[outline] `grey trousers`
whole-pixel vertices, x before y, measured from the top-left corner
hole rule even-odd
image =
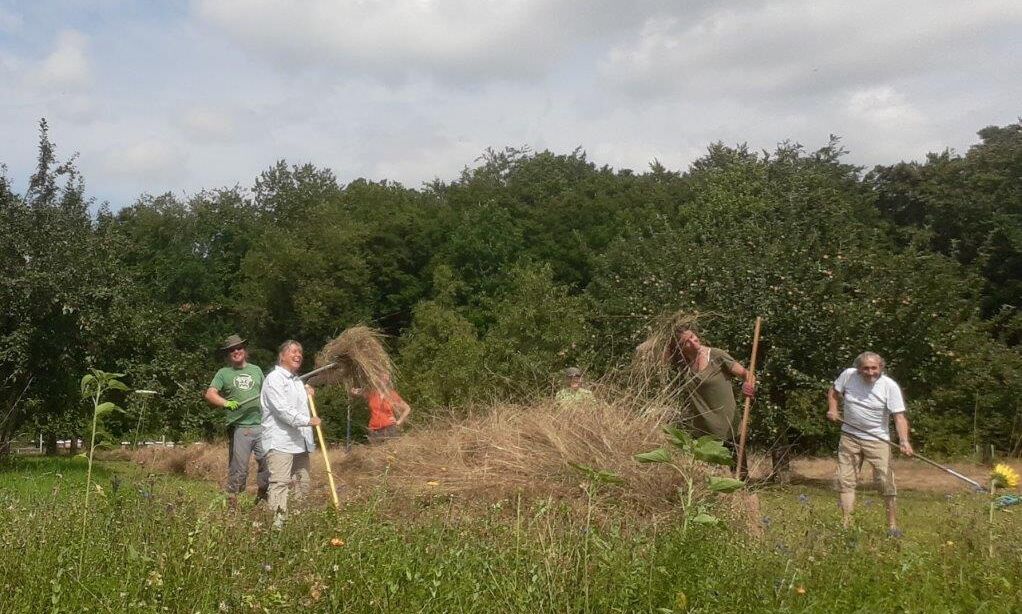
[[[267,462],[270,472],[269,497],[268,501],[269,507],[275,514],[282,515],[286,514],[288,507],[288,491],[293,479],[294,483],[294,499],[298,501],[304,498],[310,490],[309,468],[310,464],[309,452],[294,454],[271,449],[267,455]]]
[[[379,444],[396,437],[400,435],[400,431],[396,425],[391,425],[382,429],[368,431],[367,435],[368,441],[372,444]]]
[[[258,490],[257,499],[267,499],[270,475],[266,456],[262,448],[261,438],[262,426],[256,425],[231,427],[229,439],[229,453],[228,476],[226,488],[227,493],[234,495],[244,491],[247,484],[249,469],[249,457],[254,454],[256,459],[258,471],[256,478]]]

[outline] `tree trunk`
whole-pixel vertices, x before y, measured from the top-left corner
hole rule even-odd
[[[53,456],[58,453],[57,442],[57,437],[55,433],[51,432],[44,433],[44,447],[46,455]]]

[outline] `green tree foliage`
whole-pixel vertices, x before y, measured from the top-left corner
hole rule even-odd
[[[213,349],[230,332],[248,337],[252,362],[268,369],[283,338],[298,338],[310,359],[325,341],[356,322],[370,322],[395,338],[398,388],[420,414],[497,398],[521,400],[548,393],[561,368],[578,364],[597,377],[627,363],[653,317],[680,309],[701,312],[707,340],[747,362],[754,316],[764,316],[759,396],[752,438],[762,444],[793,437],[809,448],[825,444],[833,433],[822,419],[825,390],[834,376],[865,348],[883,353],[910,400],[917,440],[948,452],[987,442],[1008,450],[1022,447],[1022,422],[1011,392],[1020,383],[1020,167],[1020,125],[985,128],[968,154],[936,153],[924,161],[876,168],[866,176],[846,163],[836,140],[814,152],[788,143],[769,153],[715,144],[684,173],[654,161],[644,173],[595,166],[581,150],[565,155],[516,149],[490,150],[455,180],[412,189],[387,181],[356,180],[343,187],[330,170],[280,161],[261,173],[252,186],[207,190],[191,196],[146,195],[117,212],[92,211],[73,158],[59,163],[44,121],[40,127],[39,162],[22,196],[0,172],[0,286],[1,442],[20,430],[65,437],[86,432],[73,374],[101,365],[131,374],[127,386],[157,390],[143,420],[135,397],[117,399],[126,410],[103,420],[112,437],[130,439],[134,429],[175,438],[210,437],[222,432],[219,417],[200,397],[219,361]],[[351,403],[336,390],[321,397],[324,416],[338,421]],[[364,408],[354,403],[356,420],[365,421]]]
[[[567,366],[588,363],[592,340],[588,322],[590,313],[588,301],[584,297],[571,295],[567,287],[554,283],[552,267],[544,264],[521,263],[511,270],[508,282],[491,308],[493,324],[486,332],[484,342],[487,367],[494,376],[493,385],[519,397],[526,397],[550,391],[551,375]]]
[[[925,163],[902,163],[887,167],[876,167],[866,179],[877,194],[877,206],[883,215],[910,233],[923,237],[934,250],[950,256],[980,272],[985,280],[981,305],[985,316],[996,319],[998,333],[1013,346],[1022,343],[1022,226],[1022,122],[1002,127],[990,126],[978,132],[982,142],[972,147],[964,156],[947,151],[929,155]]]
[[[476,327],[455,308],[454,300],[460,289],[459,284],[450,268],[441,265],[434,273],[435,296],[430,300],[421,302],[414,308],[411,326],[403,336],[398,360],[399,376],[397,383],[405,392],[406,397],[427,408],[460,406],[485,398],[491,386],[484,367],[485,352]]]

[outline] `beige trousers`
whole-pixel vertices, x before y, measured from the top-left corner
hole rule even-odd
[[[288,492],[290,483],[294,480],[294,501],[299,501],[307,495],[310,487],[309,468],[311,463],[308,452],[296,454],[272,450],[266,455],[269,472],[268,505],[269,509],[277,513],[286,514],[288,506]]]
[[[855,492],[858,475],[865,461],[873,467],[873,477],[878,489],[883,496],[894,497],[897,493],[893,471],[890,461],[890,448],[887,443],[875,440],[860,439],[843,432],[839,441],[837,478],[839,492]]]

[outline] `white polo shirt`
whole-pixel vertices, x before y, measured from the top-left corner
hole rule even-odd
[[[834,388],[843,399],[843,422],[842,431],[861,438],[879,438],[890,442],[889,423],[891,414],[905,412],[905,407],[901,390],[896,381],[882,374],[872,385],[852,367],[843,371],[833,384]]]

